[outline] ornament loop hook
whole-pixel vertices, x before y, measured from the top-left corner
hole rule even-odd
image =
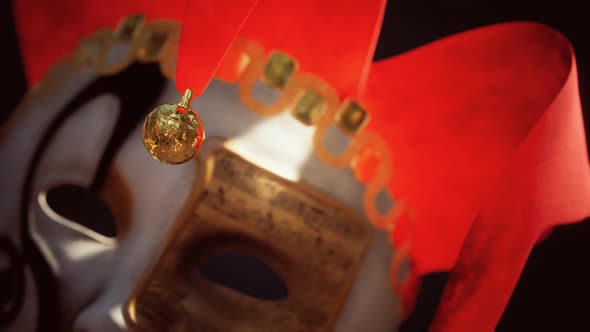
[[[190,89],[186,89],[179,103],[178,102],[178,107],[182,108],[189,111],[192,100],[192,90]]]

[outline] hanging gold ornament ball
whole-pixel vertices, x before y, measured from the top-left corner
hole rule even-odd
[[[190,107],[192,95],[192,91],[187,89],[180,102],[161,105],[156,108],[146,117],[142,132],[142,137],[144,145],[153,158],[164,163],[175,164],[180,164],[189,161],[198,153],[205,138],[202,122],[194,110]]]

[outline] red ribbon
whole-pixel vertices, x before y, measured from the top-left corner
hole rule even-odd
[[[217,70],[230,45],[237,35],[258,0],[217,0],[213,7],[210,1],[205,1],[188,1],[184,13],[181,38],[178,53],[178,62],[176,74],[176,85],[178,90],[183,92],[188,88],[192,89],[195,99],[204,91]]]
[[[452,270],[434,322],[432,331],[493,331],[508,301],[532,247],[543,233],[555,225],[581,220],[590,213],[590,178],[578,92],[576,70],[571,47],[564,37],[548,27],[532,23],[507,23],[483,28],[449,37],[400,56],[375,63],[366,90],[366,102],[375,119],[370,128],[381,133],[390,146],[394,157],[394,177],[391,182],[392,192],[405,198],[415,215],[411,253],[415,263],[414,274]],[[400,244],[405,235],[402,225],[394,237]]]
[[[193,64],[185,82],[179,74],[179,85],[206,86],[235,34],[258,41],[267,51],[279,49],[293,55],[300,62],[300,71],[316,73],[337,88],[342,97],[355,96],[367,105],[373,119],[367,129],[379,132],[389,145],[394,159],[394,175],[389,188],[394,195],[403,197],[412,209],[414,220],[411,228],[403,220],[392,237],[399,244],[412,233],[413,285],[419,275],[440,270],[452,270],[432,327],[432,331],[493,331],[513,290],[532,247],[543,233],[555,225],[581,220],[590,214],[590,173],[586,151],[573,52],[566,38],[548,27],[531,23],[511,23],[487,27],[449,37],[394,58],[370,64],[384,9],[384,0],[367,0],[355,2],[327,1],[280,1],[260,0],[247,18],[247,5],[220,9],[220,1],[193,1],[202,11],[191,12],[183,22],[183,30],[195,32],[189,37],[182,35],[177,72],[184,72],[186,63]],[[141,10],[150,18],[163,17],[182,19],[187,12],[179,1],[153,2],[130,1],[107,7],[99,0],[82,2],[70,0],[49,3],[39,0],[21,0],[15,7],[23,57],[30,82],[36,82],[57,58],[72,51],[80,38],[105,25],[114,26],[120,17]],[[231,17],[229,26],[223,24],[222,13]],[[222,41],[209,38],[217,33],[225,36]],[[247,19],[240,30],[240,17]]]

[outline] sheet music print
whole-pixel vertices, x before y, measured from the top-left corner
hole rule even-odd
[[[178,331],[329,331],[345,300],[370,241],[368,224],[347,208],[301,184],[292,183],[256,166],[227,150],[215,152],[212,177],[198,201],[194,213],[168,245],[152,274],[136,298],[137,324],[149,331],[162,330],[162,326]],[[282,277],[288,289],[288,297],[278,301],[264,301],[208,281],[199,276],[198,265],[205,257],[222,252],[240,252],[253,255],[268,265]]]

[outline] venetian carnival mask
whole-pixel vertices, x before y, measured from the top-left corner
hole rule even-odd
[[[100,1],[15,1],[17,27],[28,77],[35,84],[0,131],[0,331],[396,331],[402,317],[413,310],[421,276],[442,271],[450,273],[430,328],[434,331],[494,331],[532,249],[556,225],[573,222],[589,215],[590,179],[572,45],[555,30],[536,23],[517,22],[494,25],[451,36],[397,56],[372,62],[384,12],[385,0],[355,2],[231,0],[231,10],[223,1],[124,1],[106,6]],[[75,50],[40,79],[48,65],[69,49]]]
[[[104,29],[85,39],[70,60],[56,66],[23,100],[0,134],[0,156],[14,156],[0,173],[0,216],[1,254],[10,291],[3,299],[3,318],[10,331],[56,330],[84,332],[97,331],[395,331],[400,321],[401,303],[391,286],[391,262],[396,254],[385,233],[370,226],[368,214],[389,214],[397,204],[380,194],[378,186],[367,189],[349,167],[335,167],[324,161],[332,159],[336,164],[349,157],[355,133],[363,128],[368,116],[355,100],[340,101],[330,87],[315,76],[297,73],[296,60],[278,51],[265,55],[253,40],[238,40],[233,44],[250,56],[241,76],[232,82],[215,79],[195,103],[208,138],[195,160],[175,166],[157,162],[147,153],[142,140],[143,120],[154,107],[180,98],[173,81],[180,25],[173,21],[144,22],[141,17],[131,17],[114,30]],[[367,211],[367,201],[373,204],[375,210]],[[30,258],[23,264],[22,254]]]

